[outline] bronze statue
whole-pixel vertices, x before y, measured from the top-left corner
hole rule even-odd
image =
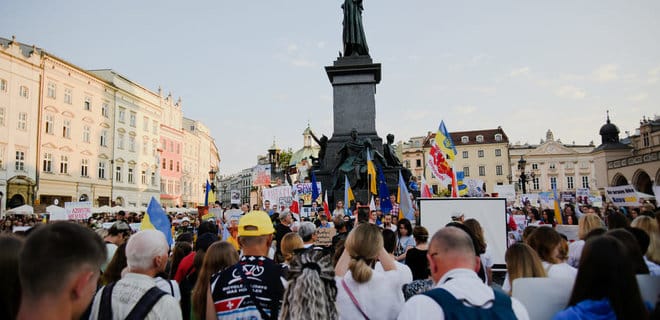
[[[346,57],[354,55],[363,55],[370,56],[362,23],[363,0],[345,0],[342,6],[344,15],[343,26],[343,34],[344,56]]]
[[[386,140],[387,138],[387,143],[383,145],[384,156],[387,168],[388,167],[401,167],[402,165],[395,152],[393,144],[394,140],[394,135],[390,133],[390,134],[387,135]]]
[[[310,131],[311,136],[320,147],[320,149],[318,153],[318,157],[314,158],[316,157],[311,156],[312,161],[312,165],[317,168],[318,168],[322,167],[325,160],[325,156],[329,138],[323,134],[319,140],[316,136],[315,136],[313,132]]]

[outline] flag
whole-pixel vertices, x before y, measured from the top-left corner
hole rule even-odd
[[[400,171],[399,172],[399,181],[398,185],[399,193],[399,204],[400,210],[403,216],[410,221],[414,220],[414,211],[411,199],[407,189],[406,184],[404,180]]]
[[[208,180],[206,180],[205,191],[205,197],[204,206],[208,206],[209,200],[209,196],[211,189],[211,187]]]
[[[369,203],[370,210],[374,211],[375,209],[376,211],[376,206],[375,204],[374,197],[371,197],[370,204]]]
[[[171,247],[173,243],[172,233],[171,229],[171,225],[167,215],[161,206],[156,199],[152,197],[148,206],[146,213],[143,217],[141,224],[141,230],[148,230],[153,229],[161,231],[165,236],[168,242],[168,245]]]
[[[316,178],[314,173],[312,170],[311,175],[312,193],[312,202],[316,202],[316,201],[319,196],[319,190],[317,184]]]
[[[299,213],[299,204],[298,200],[294,199],[292,202],[290,207],[289,208],[292,213],[300,214]]]
[[[435,140],[438,146],[446,155],[448,159],[453,161],[456,157],[457,151],[452,140],[451,136],[445,126],[444,121],[441,121],[441,123],[435,137]]]
[[[451,167],[444,155],[442,151],[435,140],[431,140],[431,145],[427,162],[428,166],[431,170],[432,174],[438,179],[443,180],[452,177],[452,172]]]
[[[462,171],[456,171],[456,177],[457,193],[459,197],[462,196],[467,195],[468,191],[467,185],[464,182],[464,172]]]
[[[371,152],[369,148],[367,148],[367,170],[369,181],[369,187],[371,194],[377,195],[377,190],[376,173],[374,165],[371,156]]]
[[[323,207],[325,213],[328,218],[328,220],[331,220],[331,216],[332,216],[330,211],[329,208],[327,193],[327,189],[324,194]]]
[[[381,207],[381,211],[386,214],[392,210],[392,204],[389,199],[389,190],[387,186],[386,180],[382,170],[382,166],[378,166],[378,174],[379,192],[378,190],[380,201]]]
[[[554,200],[554,208],[555,222],[558,224],[563,224],[562,216],[559,202],[560,200],[557,193],[556,185],[553,186]]]
[[[350,208],[351,204],[351,201],[355,200],[355,198],[348,179],[346,175],[345,178],[345,187],[344,204],[345,208]]]
[[[431,198],[433,194],[431,190],[424,177],[422,175],[421,183],[422,187],[421,188],[421,197],[430,198]]]

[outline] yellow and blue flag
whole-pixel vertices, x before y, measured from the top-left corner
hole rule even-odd
[[[371,194],[375,194],[374,195],[378,194],[377,187],[376,172],[371,156],[371,152],[369,148],[367,148],[367,171],[369,178],[370,183],[369,181],[370,186],[369,187]]]
[[[145,214],[142,219],[141,224],[141,230],[148,230],[153,229],[161,231],[165,236],[168,242],[168,245],[171,247],[173,243],[172,233],[170,221],[165,211],[154,197],[152,197],[148,206]]]
[[[437,132],[435,138],[436,143],[442,152],[446,154],[449,160],[454,160],[456,156],[457,152],[453,142],[450,134],[445,126],[444,121],[442,121]]]
[[[405,182],[400,171],[399,172],[398,194],[399,196],[399,207],[401,214],[404,217],[412,222],[414,219],[414,210],[410,196]]]
[[[345,176],[345,185],[344,204],[345,208],[350,208],[351,204],[351,201],[355,200],[355,197],[352,190],[347,176]]]

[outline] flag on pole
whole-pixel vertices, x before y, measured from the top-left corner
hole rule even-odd
[[[367,170],[369,181],[369,186],[371,194],[375,194],[374,195],[378,194],[377,189],[376,171],[371,157],[371,152],[369,148],[367,148]]]
[[[456,171],[456,178],[457,192],[459,197],[462,196],[467,195],[468,191],[467,185],[465,184],[464,183],[464,172],[462,171]]]
[[[211,188],[211,187],[208,180],[206,180],[205,191],[204,206],[208,206],[209,200],[209,195]]]
[[[299,203],[297,199],[296,199],[295,198],[292,202],[290,207],[289,208],[292,213],[300,214]]]
[[[399,193],[399,205],[400,211],[405,218],[411,221],[414,220],[414,211],[411,199],[404,180],[400,171],[399,172],[399,181],[398,185]]]
[[[355,198],[352,190],[347,176],[345,176],[345,187],[344,204],[345,208],[350,208],[351,204],[351,201],[355,200]]]
[[[148,206],[145,214],[142,219],[141,224],[141,230],[148,230],[153,229],[161,231],[165,236],[168,242],[168,245],[171,247],[173,243],[172,233],[171,229],[171,225],[166,213],[156,199],[152,197]]]
[[[386,180],[382,170],[382,166],[378,166],[378,174],[379,192],[378,190],[380,201],[382,213],[389,214],[392,209],[392,204],[389,199],[389,190],[387,186]]]
[[[421,183],[422,187],[421,188],[421,197],[430,198],[433,196],[433,193],[430,187],[427,183],[424,177],[422,175]]]
[[[441,121],[441,123],[435,137],[435,140],[438,146],[446,155],[448,159],[453,161],[456,157],[457,151],[455,147],[450,134],[445,126],[444,121]]]
[[[563,224],[562,216],[559,202],[560,200],[557,193],[556,184],[553,186],[554,200],[554,210],[555,222],[558,224]]]
[[[329,206],[327,194],[327,189],[324,193],[323,208],[325,213],[328,218],[328,220],[331,220],[332,216],[330,210],[329,211]]]
[[[317,184],[316,178],[314,173],[312,170],[311,174],[312,194],[312,202],[316,202],[318,197],[319,197],[319,190]]]

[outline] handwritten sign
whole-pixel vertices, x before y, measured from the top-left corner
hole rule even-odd
[[[292,199],[291,191],[291,187],[287,186],[279,186],[281,187],[266,188],[262,190],[263,201],[269,200],[271,204],[285,205],[283,206],[290,207]]]
[[[312,183],[299,183],[293,185],[292,190],[295,194],[294,198],[298,199],[302,199],[305,206],[310,206],[312,202]],[[323,193],[321,185],[321,182],[316,182],[319,193],[319,198],[314,200],[319,201]]]
[[[85,202],[65,202],[65,210],[68,220],[85,220],[90,218],[92,214],[92,204],[89,200]]]
[[[315,243],[315,245],[320,246],[324,246],[326,247],[332,245],[332,239],[336,234],[336,229],[334,228],[318,228],[316,231],[317,239]]]
[[[493,192],[498,194],[499,197],[502,197],[507,199],[507,201],[511,201],[511,202],[515,201],[516,196],[515,189],[514,185],[497,185],[493,186]]]
[[[636,207],[640,206],[636,192],[633,186],[630,185],[609,187],[606,188],[606,195],[614,205],[618,207],[627,206],[631,206]]]
[[[591,191],[587,188],[578,188],[577,187],[575,196],[577,204],[589,204],[590,192]]]
[[[555,228],[557,232],[566,236],[568,240],[568,241],[572,242],[578,240],[579,240],[578,235],[578,226],[576,225],[557,225]]]

